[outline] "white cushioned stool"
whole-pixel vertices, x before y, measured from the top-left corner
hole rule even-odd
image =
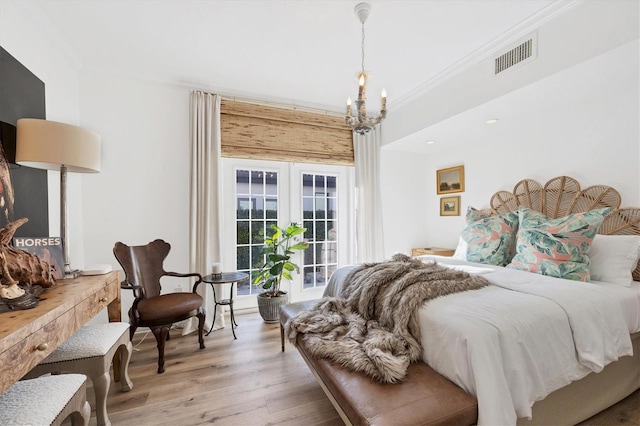
[[[18,381],[0,395],[0,425],[60,425],[67,417],[71,416],[72,426],[88,425],[91,412],[90,406],[86,399],[86,376],[81,374],[63,374],[65,375],[48,376],[27,380]]]
[[[111,382],[110,367],[113,358],[117,350],[121,348],[120,379],[122,392],[131,390],[133,385],[128,376],[128,365],[131,357],[132,347],[129,336],[129,324],[121,322],[113,322],[104,324],[88,325],[83,326],[72,336],[25,376],[27,378],[38,377],[47,373],[81,373],[87,375],[92,381],[95,394],[97,425],[102,426],[107,426],[111,424],[107,414],[107,397]]]

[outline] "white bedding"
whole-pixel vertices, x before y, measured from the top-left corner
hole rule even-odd
[[[419,312],[424,362],[478,398],[479,408],[478,425],[514,425],[518,417],[531,417],[531,405],[551,392],[602,368],[619,357],[632,354],[630,333],[640,331],[640,286],[610,288],[610,285],[574,282],[506,268],[483,265],[437,256],[423,256],[424,260],[435,260],[440,263],[467,270],[471,273],[480,273],[494,285],[478,290],[453,294],[429,301]],[[326,294],[338,294],[343,279],[354,266],[339,268],[330,281]]]

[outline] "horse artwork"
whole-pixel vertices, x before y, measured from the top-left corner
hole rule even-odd
[[[47,288],[55,285],[54,272],[52,266],[34,254],[12,247],[11,242],[16,230],[29,220],[26,217],[12,222],[0,230],[0,313],[13,310],[34,308],[37,304],[39,295]]]

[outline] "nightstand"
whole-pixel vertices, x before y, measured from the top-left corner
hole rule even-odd
[[[432,248],[412,248],[411,254],[414,258],[416,256],[427,255],[451,256],[453,256],[455,250],[453,249],[442,248],[430,247]]]

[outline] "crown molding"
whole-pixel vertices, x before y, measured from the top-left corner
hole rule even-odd
[[[545,23],[552,20],[577,6],[585,0],[558,0],[528,18],[456,62],[423,83],[406,95],[390,103],[389,109],[398,109],[421,97],[436,87],[456,76],[461,74],[479,63],[492,57],[496,52],[509,46],[538,29]]]

